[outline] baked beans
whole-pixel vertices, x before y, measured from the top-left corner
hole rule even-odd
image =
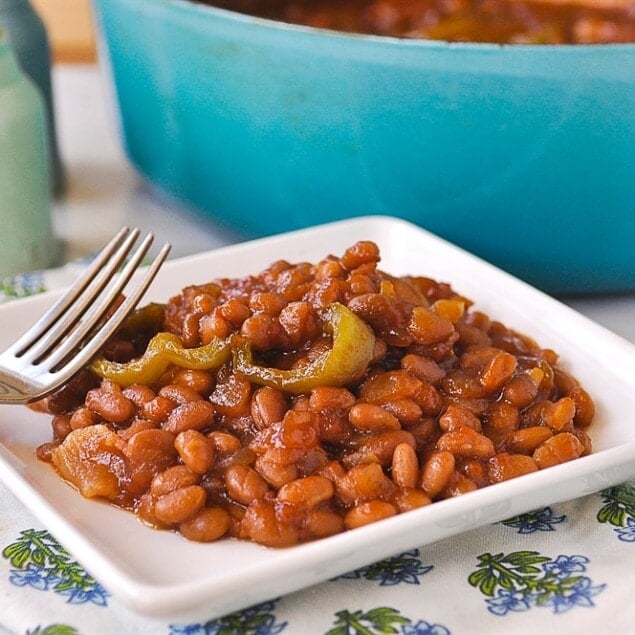
[[[457,0],[450,2],[446,0],[198,0],[204,3],[244,13],[281,21],[341,31],[407,38],[417,38],[452,41],[538,44],[590,44],[635,41],[635,20],[632,2],[627,0]]]
[[[143,336],[124,327],[103,349],[102,356],[62,389],[37,406],[52,413],[52,441],[38,448],[38,455],[85,496],[104,499],[132,511],[153,527],[178,531],[187,539],[208,542],[227,536],[279,547],[328,536],[577,458],[592,451],[587,429],[595,416],[592,396],[558,364],[557,354],[478,311],[449,285],[420,276],[393,277],[379,269],[380,251],[375,243],[360,241],[339,257],[329,255],[316,265],[278,261],[256,275],[187,287],[162,307],[161,341],[170,341],[170,362],[151,368],[161,350],[156,333]],[[133,324],[144,324],[144,307],[136,312]],[[153,340],[154,358],[147,356]],[[139,383],[138,376],[153,378]]]

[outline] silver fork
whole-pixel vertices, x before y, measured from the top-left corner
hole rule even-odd
[[[11,404],[29,403],[49,394],[64,384],[83,367],[87,364],[135,307],[151,283],[169,253],[170,245],[166,243],[148,268],[142,279],[131,287],[124,300],[113,310],[113,303],[120,295],[141,263],[153,240],[153,234],[148,234],[122,267],[140,234],[138,229],[122,228],[101,251],[84,274],[42,317],[0,356],[0,403]]]

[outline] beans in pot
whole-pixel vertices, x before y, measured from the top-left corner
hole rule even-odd
[[[136,513],[147,525],[180,532],[185,538],[206,543],[230,536],[277,548],[325,537],[569,461],[592,452],[588,429],[595,413],[592,397],[558,362],[557,354],[477,310],[448,284],[414,275],[397,278],[379,269],[379,247],[361,240],[339,257],[329,255],[316,264],[277,261],[256,275],[189,286],[161,307],[161,319],[157,321],[157,305],[152,305],[153,335],[141,308],[76,379],[37,407],[52,413],[53,438],[37,452],[85,496],[100,498]],[[145,337],[135,336],[135,328],[144,329]]]

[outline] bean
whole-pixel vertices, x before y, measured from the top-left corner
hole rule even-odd
[[[359,241],[347,249],[340,260],[343,267],[350,271],[357,268],[366,263],[374,263],[378,262],[380,258],[379,251],[376,244],[370,241]]]
[[[183,387],[193,391],[197,394],[206,397],[211,393],[214,385],[214,378],[211,372],[205,370],[195,369],[189,369],[183,368],[175,370],[172,379],[172,383],[176,386]]]
[[[430,384],[423,383],[418,390],[414,398],[417,404],[421,408],[423,416],[437,416],[441,411],[443,407],[443,398],[437,389]]]
[[[288,407],[284,394],[279,390],[269,387],[261,387],[254,392],[251,402],[251,415],[257,427],[262,430],[275,422],[281,421]]]
[[[223,455],[228,455],[237,452],[242,446],[240,439],[229,433],[217,430],[213,430],[206,435],[213,442],[216,452]]]
[[[86,407],[78,407],[72,414],[69,421],[70,429],[74,430],[96,424],[100,421],[99,415],[95,412]]]
[[[480,419],[469,410],[453,404],[449,404],[444,412],[439,419],[439,426],[443,432],[457,430],[462,427],[468,427],[480,433],[482,428]]]
[[[517,360],[512,354],[501,351],[492,358],[480,374],[480,381],[487,394],[491,394],[501,389],[506,382],[512,377],[517,365]]]
[[[395,449],[393,454],[391,474],[395,484],[402,488],[412,488],[416,487],[419,474],[419,465],[417,456],[412,446],[406,443],[401,443]]]
[[[455,470],[455,457],[450,451],[437,451],[432,453],[423,466],[420,479],[420,486],[430,498],[434,499],[441,493],[448,484]]]
[[[429,345],[438,343],[448,339],[454,332],[454,326],[451,320],[444,316],[424,307],[415,307],[412,312],[411,318],[407,328],[408,331],[416,342],[423,345]]]
[[[535,398],[538,392],[537,384],[533,380],[529,374],[524,372],[517,374],[511,378],[503,388],[502,393],[503,399],[516,408],[523,408],[530,404]]]
[[[123,389],[122,394],[128,399],[133,402],[138,409],[144,408],[142,407],[156,396],[156,394],[150,387],[139,384],[133,384]]]
[[[422,418],[423,414],[422,408],[413,399],[397,399],[397,400],[384,403],[383,408],[394,415],[402,425],[408,426],[414,424]]]
[[[430,309],[437,314],[448,319],[453,324],[459,321],[464,314],[465,313],[466,305],[464,301],[459,299],[439,299],[431,305]]]
[[[194,473],[186,466],[177,465],[169,468],[157,474],[152,480],[150,488],[150,492],[155,496],[162,496],[182,488],[197,484],[199,480],[199,476]]]
[[[315,475],[295,480],[282,486],[279,490],[277,495],[277,499],[282,502],[310,509],[315,507],[319,504],[332,498],[335,490],[332,482],[323,476]]]
[[[348,302],[348,308],[372,327],[375,332],[382,336],[395,332],[399,327],[402,320],[401,315],[398,310],[385,295],[378,293],[365,293],[354,297]]]
[[[195,311],[184,316],[181,329],[180,337],[183,344],[186,348],[188,348],[196,346],[199,340],[199,326],[200,320],[203,315],[200,311]]]
[[[398,418],[392,413],[378,405],[363,403],[356,403],[349,411],[349,419],[350,423],[360,430],[369,431],[391,430],[400,429],[400,423]]]
[[[321,281],[326,279],[341,278],[344,276],[344,270],[339,261],[332,257],[323,260],[316,266],[316,280]]]
[[[393,401],[404,398],[408,398],[412,399],[416,397],[423,383],[403,370],[396,370],[379,374],[371,377],[362,384],[359,395],[361,400],[365,402],[380,405],[386,402]]]
[[[307,515],[305,521],[305,531],[309,539],[325,537],[339,533],[345,530],[345,526],[342,516],[338,513],[321,509],[313,509]]]
[[[174,446],[185,465],[197,474],[203,474],[211,468],[214,461],[215,451],[215,447],[213,441],[208,438],[197,430],[189,429],[179,433],[174,441]]]
[[[436,444],[437,450],[446,450],[452,452],[455,456],[470,457],[481,459],[487,459],[494,455],[495,451],[493,442],[487,437],[479,433],[468,427],[461,427],[461,428],[444,433],[439,439]]]
[[[325,410],[342,409],[350,409],[356,402],[355,396],[348,390],[344,388],[322,386],[312,390],[309,401],[309,407],[312,412],[320,412]]]
[[[457,470],[476,484],[478,488],[484,487],[490,484],[486,463],[478,459],[470,458],[460,458],[457,462]]]
[[[319,320],[315,312],[309,303],[303,301],[301,302],[291,302],[281,310],[278,319],[283,330],[291,345],[296,346],[319,336],[321,332],[321,328]]]
[[[257,471],[268,484],[277,489],[298,478],[298,467],[293,463],[289,463],[272,460],[269,455],[270,451],[256,460],[255,467]]]
[[[251,312],[248,306],[237,298],[232,298],[219,306],[220,315],[229,323],[232,328],[239,328],[250,316]]]
[[[280,426],[279,437],[280,443],[285,447],[305,450],[316,446],[318,440],[316,420],[309,412],[290,410],[285,415]]]
[[[584,450],[584,446],[580,440],[574,435],[568,432],[564,432],[555,435],[546,441],[534,451],[533,458],[540,469],[556,465],[578,458]]]
[[[253,349],[257,351],[265,351],[279,347],[284,340],[285,333],[278,318],[265,313],[259,313],[253,315],[245,320],[241,327],[241,335],[249,340]]]
[[[406,370],[408,373],[426,383],[434,385],[438,383],[445,375],[445,371],[433,360],[427,357],[410,353],[402,357],[400,364],[402,369]]]
[[[245,505],[249,505],[252,501],[263,498],[269,490],[268,485],[257,471],[249,467],[242,465],[236,465],[226,470],[225,475],[225,483],[229,496],[234,500]]]
[[[155,503],[154,512],[157,518],[161,521],[170,524],[181,523],[194,515],[204,506],[206,499],[206,492],[200,485],[191,485],[173,491],[157,498]]]
[[[529,473],[537,471],[538,467],[535,461],[529,456],[522,454],[498,453],[488,461],[488,475],[491,482],[494,483],[505,481]]]
[[[277,315],[286,306],[286,302],[283,296],[277,293],[269,292],[261,292],[257,293],[253,293],[249,299],[249,307],[252,312],[259,312],[266,313],[270,315]]]
[[[455,471],[452,475],[448,483],[441,494],[441,498],[446,498],[458,496],[474,491],[478,488],[477,484],[471,479],[458,471]]]
[[[201,430],[212,425],[214,418],[214,406],[208,401],[201,400],[181,404],[175,407],[169,414],[166,421],[161,425],[165,430],[176,433],[182,432],[186,430]]]
[[[534,426],[526,428],[520,429],[510,433],[506,439],[506,446],[513,453],[530,455],[541,445],[547,440],[553,436],[551,429],[546,426]]]
[[[350,469],[346,475],[335,483],[338,497],[347,505],[353,503],[375,499],[386,499],[390,497],[394,491],[395,487],[391,480],[384,474],[381,466],[375,463],[370,463],[356,466]]]
[[[421,489],[407,488],[400,488],[394,496],[392,502],[400,512],[404,512],[419,508],[428,505],[432,502],[431,498],[423,491]]]
[[[240,417],[250,414],[251,405],[250,402],[252,387],[250,381],[245,377],[230,373],[218,381],[218,382],[210,397],[210,401],[218,413],[223,416],[234,417]]]
[[[374,500],[358,504],[347,512],[344,518],[344,523],[347,529],[352,529],[364,526],[395,515],[397,512],[396,508],[390,503],[379,500]]]
[[[247,537],[256,542],[271,547],[283,547],[295,544],[298,540],[298,531],[293,525],[281,523],[276,516],[275,508],[271,502],[263,500],[256,500],[249,505],[240,524],[240,537]]]
[[[176,404],[186,404],[190,402],[199,401],[203,399],[201,395],[198,392],[187,386],[181,385],[169,384],[164,386],[160,389],[158,394],[162,397],[166,398]]]
[[[343,457],[342,462],[347,467],[351,467],[355,465],[363,463],[376,462],[387,468],[391,463],[395,448],[401,443],[407,443],[413,447],[416,447],[416,442],[412,433],[404,430],[393,430],[395,431],[381,432],[373,435],[367,440],[355,451]]]
[[[51,423],[53,432],[53,436],[56,441],[62,441],[72,430],[70,422],[72,415],[65,415],[59,414],[53,416]]]
[[[142,407],[142,412],[143,416],[152,421],[158,423],[166,421],[171,412],[175,408],[175,403],[169,399],[165,397],[157,395],[156,397],[145,403]]]
[[[131,464],[138,468],[146,467],[152,470],[155,474],[167,468],[175,457],[176,453],[174,445],[174,435],[161,429],[145,429],[137,432],[130,437],[124,451]]]
[[[179,532],[188,539],[199,542],[212,542],[222,537],[228,532],[230,525],[230,516],[227,511],[219,507],[207,507],[202,509],[186,520],[181,522],[179,526]]]
[[[158,425],[155,423],[146,419],[136,419],[126,428],[121,428],[118,432],[119,437],[125,440],[129,440],[132,436],[141,431],[153,429],[157,429]]]
[[[490,431],[495,431],[499,433],[507,434],[517,429],[520,421],[520,414],[517,408],[511,404],[505,401],[498,401],[490,406],[486,414],[487,426]]]
[[[206,345],[217,339],[225,339],[231,334],[232,330],[230,324],[222,316],[219,310],[217,309],[210,314],[202,317],[199,322],[199,336],[202,344]]]
[[[576,405],[573,399],[569,397],[564,397],[553,403],[548,402],[543,412],[543,419],[545,424],[553,431],[557,433],[571,427],[576,413]]]
[[[112,385],[107,385],[103,382],[101,388],[91,389],[86,396],[86,407],[101,417],[105,421],[119,424],[123,424],[130,420],[134,415],[136,410],[135,404],[123,394],[120,390]]]
[[[581,428],[587,428],[591,424],[595,414],[595,405],[592,398],[586,390],[580,386],[576,386],[570,391],[568,395],[575,403],[575,412],[574,421],[576,425]]]

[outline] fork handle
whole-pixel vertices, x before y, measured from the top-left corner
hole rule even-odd
[[[24,404],[33,399],[29,397],[30,393],[25,389],[21,389],[19,379],[16,378],[16,381],[9,384],[0,379],[0,403],[7,404]]]

